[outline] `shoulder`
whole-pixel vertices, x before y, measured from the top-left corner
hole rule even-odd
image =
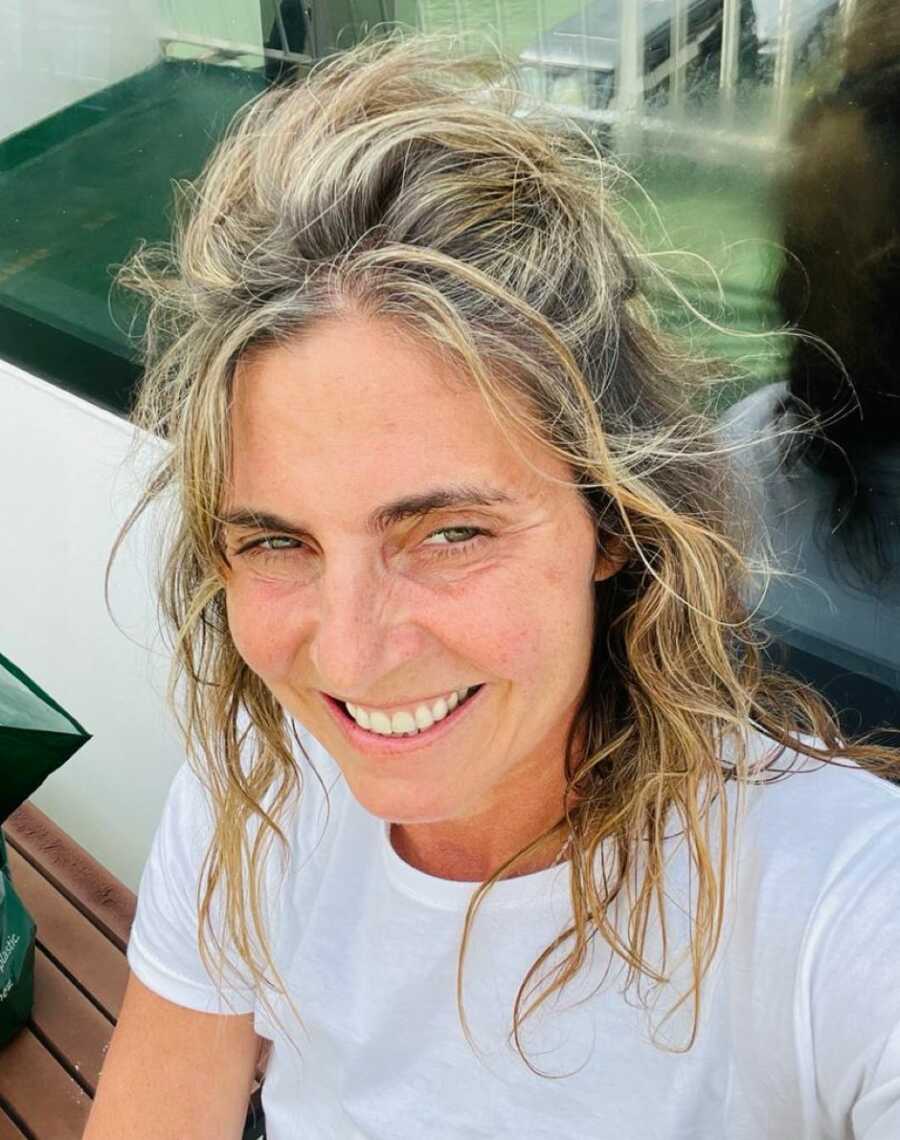
[[[825,763],[798,750],[784,749],[758,732],[753,732],[748,741],[753,774],[742,788],[736,789],[736,795],[745,797],[745,823],[758,837],[767,841],[766,849],[779,850],[798,845],[808,854],[832,863],[885,830],[894,843],[900,844],[900,787],[867,771],[847,758]],[[799,744],[817,744],[812,738],[798,737]]]
[[[736,1045],[744,1072],[756,1073],[768,1099],[801,1095],[818,1125],[815,1134],[849,1135],[848,1122],[865,1102],[877,1128],[853,1130],[854,1136],[894,1136],[898,1107],[896,1085],[899,1066],[900,987],[896,985],[896,962],[900,947],[900,882],[896,873],[900,851],[900,789],[846,761],[822,763],[797,752],[785,752],[775,761],[770,772],[734,791],[745,797],[735,861],[737,894],[723,960],[732,984],[730,1006],[740,1030]],[[760,736],[752,742],[761,759],[777,748]]]
[[[900,788],[846,760],[822,762],[795,751],[784,750],[758,734],[751,741],[758,758],[771,763],[745,783],[730,786],[727,800],[730,812],[729,893],[733,891],[733,918],[738,934],[736,944],[748,968],[774,978],[788,971],[793,987],[800,964],[819,957],[827,947],[852,941],[862,962],[870,962],[875,973],[882,968],[878,955],[887,954],[893,961],[900,949],[900,877],[895,872],[900,860]],[[864,940],[858,941],[862,929],[868,929]]]
[[[288,842],[289,859],[310,854],[325,836],[329,817],[335,806],[345,796],[345,786],[341,772],[335,761],[319,742],[305,727],[289,718],[288,733],[297,779],[298,794],[290,797],[277,814],[277,820]],[[159,830],[160,836],[167,838],[168,856],[197,865],[202,860],[215,828],[215,798],[210,775],[185,758],[172,780],[164,807]],[[244,718],[241,727],[245,734],[239,762],[245,775],[249,773],[256,755],[257,732]],[[276,776],[260,799],[260,807],[268,813],[273,811],[281,781]],[[251,832],[256,833],[262,824],[260,815],[254,815],[247,826]]]
[[[233,811],[220,814],[226,766],[207,771],[194,759],[185,759],[173,778],[142,874],[128,949],[129,965],[147,986],[176,1003],[204,1011],[222,1011],[222,997],[231,1012],[249,1012],[255,1005],[256,986],[242,951],[238,951],[225,921],[229,902],[226,881],[219,875],[209,894],[211,863],[215,842],[240,840],[243,852],[259,852],[257,875],[260,926],[247,919],[245,948],[249,946],[257,962],[264,961],[259,935],[264,927],[269,942],[279,937],[287,900],[294,898],[294,880],[302,879],[305,891],[314,876],[291,874],[328,848],[336,831],[329,824],[333,798],[343,798],[343,781],[333,760],[307,731],[297,728],[291,734],[291,760],[296,772],[273,772],[271,780],[259,796],[259,810],[244,817],[245,836],[234,836]],[[220,963],[229,976],[210,974],[200,952],[200,899],[207,897],[210,928],[222,939]],[[240,726],[241,751],[238,761],[246,776],[261,759],[253,731],[246,721]],[[260,830],[272,821],[277,825],[284,843],[275,831],[263,835]],[[295,912],[303,916],[309,909],[301,904]],[[248,879],[242,878],[241,889],[246,890]]]
[[[758,919],[763,914],[779,923],[783,939],[796,939],[796,949],[815,916],[823,920],[837,912],[839,899],[852,897],[860,888],[860,883],[874,876],[884,879],[877,893],[900,913],[900,882],[894,871],[900,860],[900,788],[846,760],[823,762],[789,749],[779,754],[779,746],[757,733],[750,743],[757,757],[770,763],[747,783],[729,788],[736,838],[733,859],[740,905]]]

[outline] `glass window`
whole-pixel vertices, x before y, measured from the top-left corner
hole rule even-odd
[[[771,655],[821,688],[836,704],[849,731],[900,724],[900,388],[895,297],[900,269],[900,5],[891,0],[644,0],[599,0],[585,4],[502,5],[502,18],[483,17],[526,66],[526,89],[577,118],[636,180],[625,190],[632,222],[702,318],[693,317],[674,293],[656,289],[653,300],[664,322],[727,363],[733,379],[716,396],[724,441],[734,446],[739,479],[755,512],[759,556],[767,551],[777,572],[767,587],[762,573],[750,594],[759,616],[776,638]],[[455,5],[426,5],[433,22],[453,26]],[[812,414],[825,426],[818,438],[799,430]],[[788,324],[805,330],[805,337],[773,335]]]
[[[367,26],[393,19],[393,3],[339,0],[313,5],[294,0],[83,0],[75,6],[55,0],[9,0],[0,19],[0,218],[0,355],[115,410],[126,411],[137,374],[128,312],[110,293],[114,271],[138,242],[165,240],[170,230],[174,180],[194,178],[235,111],[268,83],[360,36]]]
[[[266,81],[260,70],[261,27],[256,7],[254,55],[229,47],[229,36],[249,36],[255,5],[228,5],[233,14],[214,21],[215,5],[178,4],[122,3],[105,0],[69,5],[40,0],[16,0],[4,6],[2,45],[3,120],[0,148],[0,270],[0,352],[6,358],[115,409],[124,411],[137,373],[127,333],[127,313],[116,314],[110,308],[111,275],[139,239],[158,241],[168,234],[173,179],[194,176],[232,113]]]
[[[755,601],[782,644],[789,665],[821,685],[848,713],[852,728],[900,721],[900,518],[900,476],[895,285],[898,270],[900,7],[895,0],[649,0],[227,0],[82,0],[76,7],[53,0],[10,0],[0,45],[5,99],[0,100],[0,354],[121,411],[137,372],[128,336],[129,315],[109,302],[112,272],[139,240],[162,240],[169,230],[173,180],[194,176],[236,108],[266,85],[355,40],[376,23],[485,34],[520,63],[526,91],[572,115],[629,174],[623,185],[629,218],[700,315],[694,317],[673,294],[658,290],[653,298],[663,321],[728,363],[734,380],[717,397],[723,435],[737,445],[770,426],[772,442],[737,452],[744,484],[753,488],[759,524],[785,572]],[[823,422],[851,409],[821,443],[782,450],[783,428],[797,425],[811,408]],[[795,322],[812,334],[805,339],[765,334]]]

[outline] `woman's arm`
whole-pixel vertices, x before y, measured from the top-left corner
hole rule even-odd
[[[170,1002],[150,990],[131,973],[119,1019],[115,1029],[83,1140],[185,1140],[238,1140],[242,1136],[257,1056],[258,1039],[255,1033],[252,1014],[226,1015],[198,1012]]]

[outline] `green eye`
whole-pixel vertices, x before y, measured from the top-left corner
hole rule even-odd
[[[433,532],[423,544],[427,548],[429,556],[435,558],[445,558],[460,557],[471,554],[477,549],[490,537],[489,532],[477,527],[464,527],[446,527]],[[462,536],[454,538],[448,537],[447,541],[436,543],[429,541],[439,536]]]
[[[271,536],[254,540],[237,551],[238,555],[258,553],[262,554],[275,554],[298,548],[303,545],[298,540],[284,536]]]
[[[432,538],[438,535],[460,535],[460,534],[472,536],[485,533],[478,528],[472,527],[449,527],[438,530],[428,537]],[[447,545],[459,545],[467,541],[464,539],[459,542],[453,541],[447,543]]]

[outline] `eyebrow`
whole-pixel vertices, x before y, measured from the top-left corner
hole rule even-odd
[[[380,534],[396,523],[423,516],[442,510],[515,503],[513,497],[497,488],[464,484],[434,488],[395,500],[378,508],[370,514],[365,527],[369,533]],[[273,513],[248,507],[238,507],[220,514],[219,521],[224,525],[247,529],[257,528],[296,534],[308,532],[308,527]]]

